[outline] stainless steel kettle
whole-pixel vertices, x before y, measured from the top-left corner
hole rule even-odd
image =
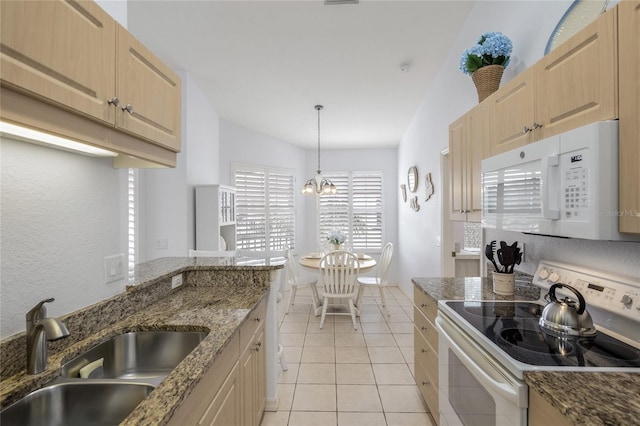
[[[539,323],[543,331],[560,337],[579,336],[592,336],[596,334],[596,330],[593,324],[592,318],[586,309],[586,303],[584,298],[578,290],[566,284],[558,283],[551,286],[545,298],[549,302],[544,308]],[[557,299],[555,293],[557,289],[562,287],[566,288],[576,295],[578,302],[577,307],[575,301],[567,297],[560,300]]]

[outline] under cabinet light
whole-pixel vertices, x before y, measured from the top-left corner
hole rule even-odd
[[[116,157],[118,154],[114,152],[92,146],[28,128],[4,122],[0,122],[0,135],[6,136],[23,141],[53,148],[55,148],[96,157]]]

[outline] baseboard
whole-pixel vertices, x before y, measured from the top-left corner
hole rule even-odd
[[[277,412],[278,411],[279,401],[279,395],[277,391],[276,390],[276,394],[275,398],[267,398],[266,400],[265,407],[265,411],[273,412]]]

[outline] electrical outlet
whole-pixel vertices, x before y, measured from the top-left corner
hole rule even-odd
[[[124,253],[115,255],[104,257],[104,265],[105,283],[108,283],[124,279],[124,266],[125,262]]]
[[[156,242],[156,249],[167,249],[168,247],[168,239],[166,238],[161,238],[163,239],[158,239]]]
[[[182,274],[180,274],[172,277],[172,289],[174,289],[182,285],[183,283],[183,279]]]

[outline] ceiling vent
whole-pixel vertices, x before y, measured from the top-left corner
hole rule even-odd
[[[325,5],[333,5],[352,4],[358,4],[359,2],[359,0],[325,0]]]

